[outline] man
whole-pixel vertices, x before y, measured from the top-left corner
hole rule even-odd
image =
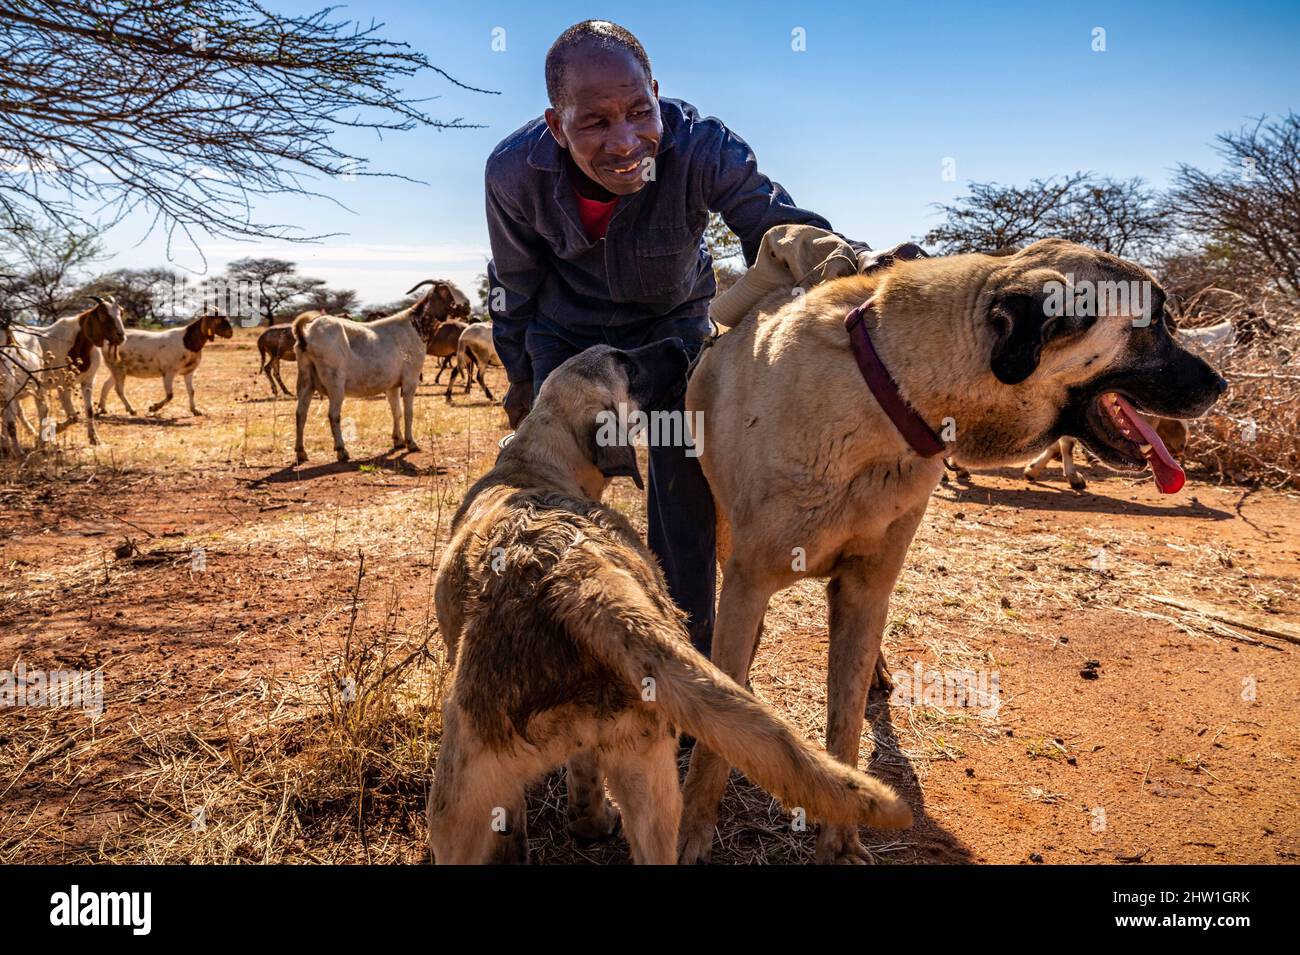
[[[486,204],[493,259],[488,268],[495,345],[511,383],[504,403],[513,428],[523,418],[547,375],[570,357],[597,343],[628,349],[668,337],[681,337],[693,357],[711,332],[707,309],[716,289],[710,255],[702,239],[710,211],[717,211],[741,241],[746,264],[751,265],[764,233],[774,225],[805,224],[830,230],[824,218],[795,206],[787,192],[760,172],[749,146],[717,120],[676,99],[660,99],[648,57],[636,37],[614,23],[596,20],[571,26],[554,43],[546,56],[545,73],[550,109],[500,142],[486,163]],[[672,598],[687,613],[692,641],[703,654],[709,654],[714,617],[715,533],[712,496],[697,460],[680,447],[650,447],[647,542],[663,566]]]

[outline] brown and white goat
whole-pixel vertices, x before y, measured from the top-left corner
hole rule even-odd
[[[173,380],[178,374],[183,376],[187,390],[190,412],[197,417],[202,415],[195,405],[193,375],[200,363],[204,346],[218,337],[229,339],[233,336],[233,327],[226,316],[204,314],[184,326],[162,331],[129,330],[116,358],[108,357],[107,364],[112,377],[102,386],[99,401],[99,411],[103,415],[109,388],[114,388],[128,414],[136,414],[124,392],[124,382],[128,377],[141,378],[162,377],[166,396],[148,407],[150,412],[156,412],[173,399]]]
[[[29,429],[19,403],[22,395],[33,397],[38,413],[37,447],[43,445],[48,438],[49,392],[56,390],[68,419],[56,429],[61,430],[79,417],[71,396],[73,386],[80,388],[90,444],[99,444],[92,404],[93,380],[103,357],[112,360],[126,336],[119,305],[110,297],[95,297],[93,306],[75,315],[62,318],[45,327],[11,326],[0,346],[0,446],[13,453],[21,451],[15,427],[20,421]]]

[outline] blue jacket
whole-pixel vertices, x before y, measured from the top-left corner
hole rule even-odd
[[[620,197],[603,239],[590,241],[583,228],[562,151],[541,116],[512,133],[493,150],[486,164],[486,208],[492,256],[488,271],[495,346],[512,383],[533,378],[523,341],[529,323],[536,315],[561,328],[587,329],[704,316],[716,290],[711,257],[703,238],[710,211],[717,211],[741,241],[746,265],[752,265],[763,234],[772,226],[794,223],[831,229],[824,218],[796,206],[786,190],[760,173],[751,147],[714,117],[701,117],[695,107],[677,99],[659,98],[663,130],[654,168],[655,178],[633,195]]]

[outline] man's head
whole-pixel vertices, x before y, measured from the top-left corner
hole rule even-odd
[[[650,62],[640,42],[627,30],[606,20],[588,20],[570,27],[551,46],[544,65],[550,106],[544,115],[551,133],[584,175],[614,195],[630,195],[640,190],[650,178],[650,162],[657,153],[662,132],[657,83],[652,77]]]

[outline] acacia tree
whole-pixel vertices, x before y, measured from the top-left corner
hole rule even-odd
[[[324,284],[323,280],[306,278],[297,274],[296,263],[271,257],[250,257],[231,262],[227,267],[228,280],[236,283],[245,282],[257,289],[257,302],[261,317],[268,326],[274,323],[275,317],[293,301],[316,287]]]
[[[354,290],[329,288],[323,280],[313,280],[321,283],[308,290],[303,297],[303,308],[316,309],[331,315],[352,314],[360,311],[360,301],[358,293]]]
[[[85,267],[102,256],[103,250],[95,231],[64,228],[48,221],[15,220],[0,209],[0,269],[7,277],[0,289],[4,302],[0,309],[11,321],[25,312],[45,323],[61,316],[74,304],[80,277]]]
[[[177,273],[167,268],[154,267],[142,269],[126,268],[117,269],[96,277],[81,287],[77,293],[80,298],[88,298],[93,295],[105,296],[112,295],[123,311],[123,321],[129,325],[136,325],[143,320],[155,323],[159,322],[163,316],[169,291],[175,288],[179,280]]]
[[[1149,256],[1172,232],[1172,224],[1158,192],[1147,188],[1140,178],[1119,180],[1078,172],[1067,176],[1032,180],[1025,186],[1006,186],[995,183],[972,183],[968,194],[952,204],[936,206],[946,220],[926,234],[921,241],[944,254],[993,251],[1019,247],[1040,239],[1057,237],[1130,258]]]
[[[151,211],[172,242],[179,232],[193,241],[196,234],[311,239],[288,226],[252,221],[251,204],[257,197],[286,192],[315,195],[308,183],[321,177],[373,174],[365,159],[340,147],[333,134],[341,129],[405,130],[420,126],[466,128],[463,120],[435,121],[398,85],[429,69],[464,87],[405,44],[382,39],[379,24],[335,19],[334,8],[301,15],[277,14],[250,0],[0,0],[0,209],[17,221],[38,213],[54,221],[79,220],[77,208],[94,207],[116,217],[138,207]]]

